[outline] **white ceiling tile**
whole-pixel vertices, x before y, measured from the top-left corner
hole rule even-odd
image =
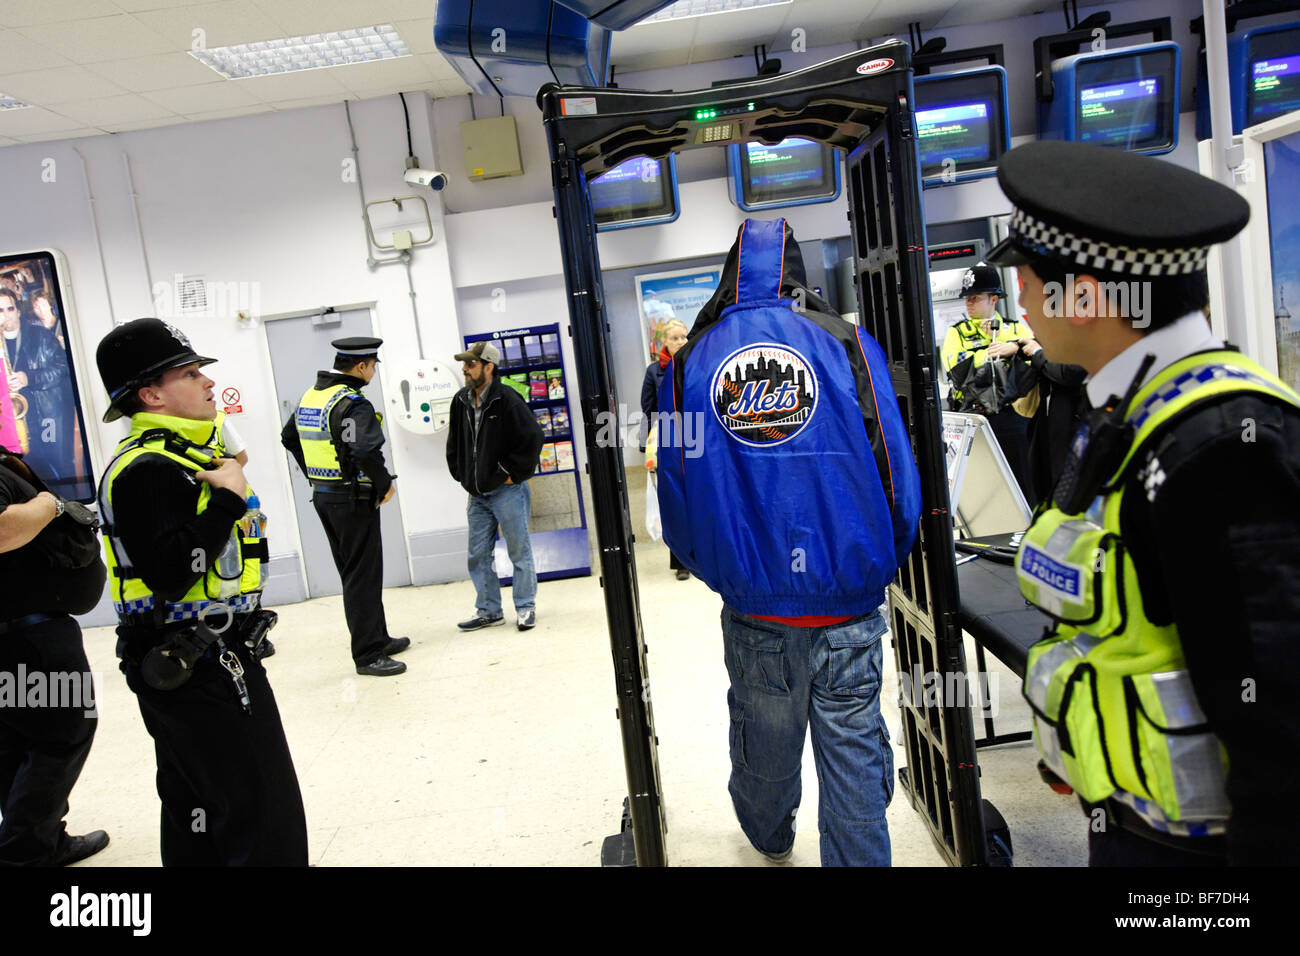
[[[219,80],[225,80],[220,75],[187,53],[167,53],[159,55],[136,57],[97,63],[90,67],[91,71],[112,81],[125,89],[137,92],[145,92],[191,85],[207,84]]]
[[[140,122],[164,118],[174,115],[172,111],[137,94],[128,94],[112,97],[64,104],[59,107],[61,112],[88,125],[103,127],[113,124]]]
[[[435,53],[437,49],[434,42],[434,21],[432,17],[419,19],[398,21],[392,24],[413,54],[424,54]]]
[[[340,95],[336,97],[320,96],[289,100],[278,100],[269,104],[277,111],[282,111],[342,103],[345,98],[350,98]]]
[[[428,85],[435,79],[419,57],[409,56],[394,59],[355,64],[334,68],[338,80],[350,90],[359,92],[379,89],[388,90],[407,90]]]
[[[459,75],[449,61],[440,52],[430,54],[417,54],[418,58],[424,63],[430,74],[434,79],[447,80],[458,79]]]
[[[79,66],[69,66],[46,70],[38,70],[0,78],[0,86],[6,94],[35,105],[50,106],[65,102],[121,94],[128,91],[118,85]]]
[[[358,3],[354,0],[256,0],[261,10],[280,27],[282,36],[297,36],[379,25],[389,22],[382,12],[383,4]],[[432,8],[432,3],[424,12]]]
[[[78,63],[85,64],[117,59],[127,54],[138,56],[175,51],[175,46],[131,16],[119,14],[111,16],[69,21],[64,23],[24,27],[18,32],[32,41],[41,44]]]
[[[350,67],[344,66],[244,78],[232,81],[246,86],[252,95],[265,102],[272,102],[284,99],[294,99],[332,95],[341,101],[348,91],[334,74],[339,70],[345,70]]]
[[[7,28],[55,23],[120,14],[119,5],[109,0],[41,0],[37,2],[25,2],[21,0],[6,0],[0,4],[0,24]]]
[[[43,45],[13,31],[0,30],[0,76],[37,69],[68,65],[69,61],[66,57]],[[4,88],[0,81],[0,89]]]
[[[69,130],[40,132],[29,134],[19,137],[19,141],[30,143],[82,138],[93,136],[104,135],[105,131],[97,128],[83,127]]]
[[[470,87],[462,80],[457,78],[433,81],[432,90],[433,95],[438,98],[443,98],[466,95],[471,92]]]
[[[142,94],[145,98],[173,112],[184,114],[251,107],[265,108],[264,102],[249,92],[246,86],[231,80],[218,80],[214,83],[163,90]]]
[[[132,13],[193,5],[196,0],[114,0],[117,6],[126,12]]]
[[[174,115],[147,120],[114,122],[101,124],[101,128],[106,132],[115,133],[158,128],[168,126],[184,124],[190,122],[189,118]]]
[[[37,107],[0,111],[0,136],[22,137],[27,134],[69,130],[84,127],[86,123],[58,113]]]
[[[281,34],[278,26],[250,0],[219,0],[219,2],[202,3],[176,8],[141,12],[134,15],[137,20],[166,39],[176,51],[194,49],[196,43],[210,48],[278,38]],[[195,30],[202,31],[197,37]]]
[[[693,35],[693,45],[715,44],[729,40],[742,43],[752,38],[768,39],[779,29],[791,12],[790,7],[778,6],[739,11],[695,18],[695,31]]]
[[[369,0],[367,9],[372,9],[376,15],[381,14],[391,19],[382,22],[392,22],[397,19],[407,20],[422,17],[429,17],[435,12],[436,3],[432,0]]]
[[[185,114],[191,121],[200,122],[244,116],[270,112],[272,108],[269,104],[259,104],[253,106],[192,113]]]
[[[687,21],[669,21],[636,25],[626,30],[614,33],[611,43],[611,58],[616,61],[644,54],[666,51],[670,46],[679,52],[685,62],[693,29]]]

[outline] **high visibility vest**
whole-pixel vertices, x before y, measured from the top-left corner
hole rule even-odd
[[[948,328],[941,351],[941,360],[945,371],[950,373],[954,366],[969,357],[973,357],[972,368],[978,368],[988,360],[987,346],[995,342],[1016,342],[1025,332],[1020,322],[1015,320],[1004,320],[994,336],[985,335],[979,321],[969,316]],[[954,402],[960,402],[964,394],[953,385],[949,393]]]
[[[344,484],[352,482],[368,486],[372,484],[371,479],[355,467],[344,468],[329,428],[331,413],[340,402],[357,400],[363,397],[359,390],[349,384],[337,384],[324,389],[311,388],[303,396],[295,415],[295,421],[301,445],[308,480],[313,484]]]
[[[1148,619],[1134,563],[1128,554],[1120,518],[1126,482],[1120,480],[1132,459],[1156,430],[1207,400],[1229,393],[1254,392],[1300,407],[1300,395],[1236,351],[1217,351],[1187,356],[1156,374],[1135,396],[1125,416],[1135,429],[1130,448],[1106,488],[1083,513],[1070,515],[1052,506],[1042,509],[1025,535],[1015,561],[1022,595],[1056,620],[1052,633],[1029,650],[1023,692],[1033,712],[1034,739],[1045,762],[1087,802],[1118,799],[1159,831],[1185,837],[1223,834],[1230,812],[1226,791],[1227,754],[1211,730],[1195,695],[1175,625],[1158,626]]]
[[[118,446],[100,484],[99,503],[106,561],[114,605],[120,619],[153,613],[157,624],[199,618],[218,626],[224,621],[225,609],[236,614],[257,609],[263,584],[262,566],[267,560],[267,547],[258,522],[233,522],[229,537],[215,560],[179,600],[158,604],[149,586],[140,578],[121,539],[113,507],[113,483],[130,464],[144,454],[161,455],[189,471],[198,472],[216,456],[213,423],[140,412],[132,417],[130,434]],[[203,513],[211,498],[211,485],[200,482],[196,513]],[[246,488],[245,498],[252,494],[252,488]]]

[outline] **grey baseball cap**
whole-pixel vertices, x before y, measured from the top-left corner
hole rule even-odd
[[[501,353],[497,347],[487,340],[482,340],[471,344],[466,351],[455,355],[454,360],[463,362],[473,360],[492,363],[499,366],[501,357]]]

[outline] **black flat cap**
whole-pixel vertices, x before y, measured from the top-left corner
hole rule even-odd
[[[332,340],[331,344],[337,351],[339,356],[359,361],[371,359],[379,361],[377,353],[379,348],[382,344],[383,339],[372,337],[350,337]]]
[[[1209,247],[1236,235],[1249,220],[1250,205],[1230,189],[1207,177],[1165,161],[1115,149],[1058,141],[1034,141],[1006,153],[998,165],[998,182],[1015,207],[1011,216],[1009,238],[1000,243],[985,260],[996,267],[1033,263],[1035,259],[1051,259],[1102,272],[1148,276],[1184,275],[1204,269]]]

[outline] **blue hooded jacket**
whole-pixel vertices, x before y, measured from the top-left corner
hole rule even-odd
[[[916,540],[921,505],[920,478],[881,347],[860,328],[844,321],[806,285],[798,247],[784,219],[745,221],[728,256],[718,291],[701,311],[688,340],[668,367],[659,393],[659,499],[666,543],[687,567],[740,613],[768,616],[853,616],[874,610]]]

